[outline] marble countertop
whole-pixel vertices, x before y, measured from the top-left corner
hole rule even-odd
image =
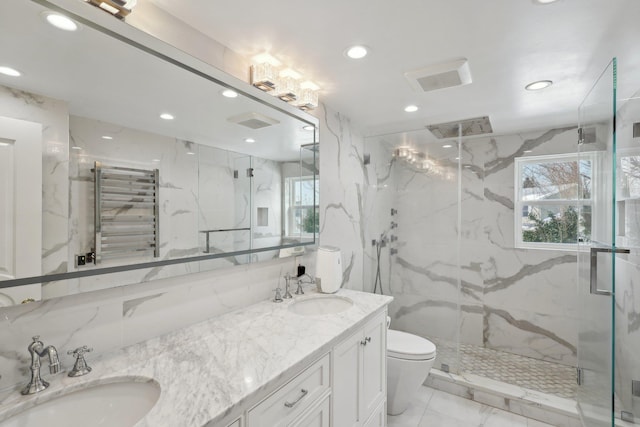
[[[252,402],[257,396],[271,392],[277,386],[330,349],[340,337],[359,327],[363,320],[392,301],[390,297],[341,289],[337,294],[351,299],[355,304],[346,311],[335,314],[303,316],[294,313],[287,308],[297,299],[314,297],[311,293],[280,303],[264,301],[143,342],[93,360],[89,354],[87,358],[94,371],[76,379],[59,374],[51,377],[43,361],[43,375],[51,384],[48,389],[34,396],[22,396],[16,391],[0,398],[0,421],[36,404],[70,392],[98,384],[129,380],[158,382],[161,389],[159,400],[149,413],[135,427],[167,426],[198,427],[219,422],[246,402]]]

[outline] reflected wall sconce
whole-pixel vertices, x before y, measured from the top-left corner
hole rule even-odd
[[[269,93],[305,111],[311,110],[318,107],[318,93],[319,87],[314,83],[310,81],[303,81],[302,75],[291,68],[287,68],[281,69],[281,63],[279,60],[267,53],[263,53],[254,57],[251,69],[251,84],[261,90]]]
[[[128,15],[130,14],[132,10],[137,4],[137,0],[84,0],[84,1],[97,7],[115,16],[120,19],[124,19]]]

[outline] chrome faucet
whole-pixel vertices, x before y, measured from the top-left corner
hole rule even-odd
[[[295,292],[296,295],[299,295],[304,294],[303,287],[302,289],[302,284],[306,283],[310,283],[311,284],[315,283],[314,279],[308,274],[302,274],[304,275],[298,277],[297,284],[297,288]],[[304,280],[305,275],[309,280],[308,281],[304,281]]]
[[[34,394],[46,389],[50,384],[42,379],[40,373],[41,363],[40,359],[46,355],[49,357],[49,367],[51,375],[59,372],[60,368],[60,364],[57,351],[55,347],[50,345],[44,348],[44,344],[39,340],[40,336],[33,336],[33,342],[27,347],[31,357],[31,363],[30,367],[31,371],[31,379],[29,383],[21,392],[24,395]]]
[[[285,281],[285,293],[283,297],[284,299],[288,299],[293,298],[292,294],[290,292],[290,283],[293,278],[288,272],[284,277]]]

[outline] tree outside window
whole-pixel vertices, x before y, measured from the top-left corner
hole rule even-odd
[[[590,241],[592,216],[591,203],[592,199],[593,157],[584,154],[580,159],[575,155],[555,155],[553,156],[539,156],[516,159],[516,226],[516,247],[545,248],[552,249],[575,248],[576,243]]]

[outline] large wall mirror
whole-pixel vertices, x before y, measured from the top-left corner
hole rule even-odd
[[[170,58],[170,47],[163,45],[163,53],[133,42],[109,29],[92,24],[75,15],[81,29],[67,32],[50,26],[45,17],[53,5],[45,1],[6,0],[0,3],[0,65],[16,69],[20,76],[0,74],[0,307],[48,298],[297,254],[316,241],[318,226],[318,168],[317,119],[276,99],[268,101],[255,94],[249,84],[230,84],[217,77]],[[110,17],[116,28],[129,26]]]

